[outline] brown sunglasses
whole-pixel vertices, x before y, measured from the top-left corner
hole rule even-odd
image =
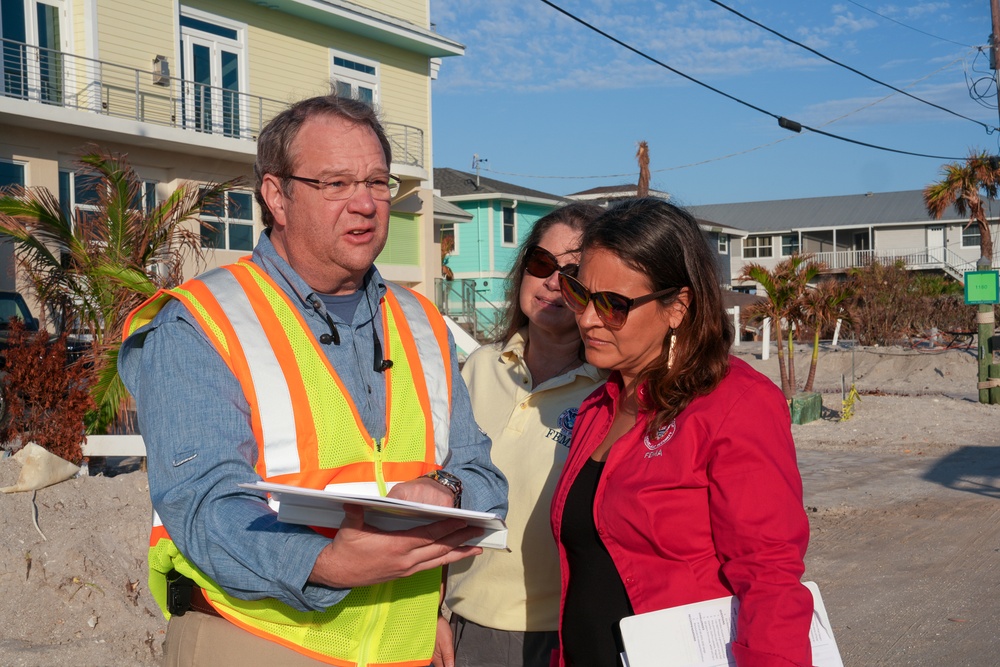
[[[525,271],[532,276],[543,279],[547,279],[555,272],[566,273],[574,276],[578,268],[578,264],[568,264],[563,266],[559,265],[557,258],[550,252],[536,244],[528,248],[525,255]]]

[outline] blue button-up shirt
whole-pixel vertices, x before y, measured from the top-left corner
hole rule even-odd
[[[254,469],[259,450],[251,429],[250,408],[240,385],[187,309],[174,299],[147,325],[123,343],[118,361],[120,376],[136,401],[140,428],[147,450],[151,502],[180,551],[227,592],[242,599],[275,598],[299,610],[322,610],[339,602],[350,590],[329,588],[306,582],[320,552],[330,540],[303,526],[280,523],[261,495],[236,486],[261,479]],[[386,396],[384,375],[374,371],[373,322],[381,341],[380,301],[387,288],[374,266],[365,278],[365,295],[349,324],[331,313],[341,343],[320,345],[349,392],[370,435],[378,440],[385,436]],[[465,385],[458,370],[454,344],[450,340],[453,384],[449,458],[443,467],[463,481],[463,508],[506,514],[507,481],[490,460],[490,440],[476,425]],[[267,234],[262,234],[252,257],[290,297],[317,338],[330,331],[326,310],[320,298],[276,251]]]

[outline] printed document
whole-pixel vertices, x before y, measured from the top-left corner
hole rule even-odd
[[[621,656],[625,667],[736,667],[730,645],[735,638],[739,601],[731,596],[636,615],[622,619],[620,626],[625,652]],[[814,610],[810,632],[813,662],[816,667],[844,667],[818,587],[814,582],[804,582],[814,598]]]
[[[468,525],[483,528],[483,535],[469,540],[466,545],[497,549],[507,549],[507,528],[503,519],[494,514],[426,504],[379,496],[376,492],[366,493],[346,485],[319,490],[264,482],[240,485],[240,487],[268,492],[277,507],[279,521],[319,527],[338,528],[345,517],[344,504],[360,505],[365,509],[365,522],[381,530],[392,531],[403,530],[447,519],[456,518],[464,520]]]

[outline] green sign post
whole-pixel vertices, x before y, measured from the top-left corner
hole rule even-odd
[[[1000,302],[1000,272],[993,270],[978,270],[965,273],[964,288],[964,300],[967,305],[978,305],[977,321],[978,329],[978,348],[979,370],[978,377],[979,399],[981,403],[1000,403],[1000,386],[997,382],[1000,377],[1000,365],[993,364],[993,351],[990,346],[995,324],[994,319],[993,305]],[[983,262],[988,267],[988,260]]]
[[[990,305],[1000,303],[1000,271],[994,270],[970,271],[964,274],[964,297],[966,305]]]

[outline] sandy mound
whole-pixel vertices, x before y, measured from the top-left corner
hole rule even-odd
[[[929,394],[976,399],[978,392],[976,388],[978,365],[975,349],[932,350],[926,351],[896,347],[875,348],[831,347],[823,346],[820,353],[814,389],[819,392],[840,394],[842,384],[849,388],[853,380],[860,393],[882,393],[915,396]],[[773,347],[768,361],[761,361],[761,347],[759,343],[743,343],[734,349],[735,354],[778,383],[780,378],[776,353]],[[795,369],[798,386],[802,388],[808,375],[812,349],[805,346],[795,346]]]
[[[146,550],[151,513],[146,476],[140,472],[111,477],[80,477],[38,491],[36,498],[38,530],[33,523],[32,493],[0,494],[4,541],[0,542],[0,663],[8,667],[23,666],[80,665],[88,666],[156,664],[160,657],[165,622],[147,590]],[[21,467],[10,458],[0,461],[0,487],[15,482]]]

